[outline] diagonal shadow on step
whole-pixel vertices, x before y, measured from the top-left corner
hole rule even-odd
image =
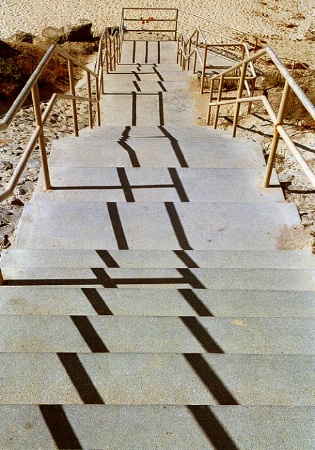
[[[186,353],[184,357],[200,379],[220,405],[238,405],[238,402],[219,377],[208,363],[202,354]],[[221,355],[224,352],[220,351]]]
[[[174,250],[175,255],[189,268],[199,268],[199,265],[192,259],[190,255],[189,256],[185,250]]]
[[[98,315],[113,315],[112,311],[110,309],[102,297],[99,293],[96,288],[81,288],[82,292],[89,301],[91,305],[95,311]]]
[[[77,354],[73,353],[56,353],[59,359],[76,389],[84,404],[104,404],[104,402],[93,383],[91,379],[83,365],[80,360]]]
[[[127,241],[127,240],[120,217],[118,209],[117,203],[113,202],[108,202],[107,205],[108,211],[112,225],[113,231],[115,235],[116,240],[118,247],[118,249],[123,250],[128,250],[129,248]]]
[[[72,449],[79,450],[83,448],[78,439],[70,423],[64,410],[62,405],[39,405],[39,409],[50,432],[52,437],[53,438],[58,449],[66,449],[70,450]]]
[[[93,353],[109,353],[109,350],[104,343],[98,334],[87,316],[80,316],[70,316],[72,321],[81,335],[88,346]]]
[[[220,422],[212,410],[208,405],[187,405],[186,407],[190,412],[200,427],[203,431],[207,438],[214,446],[215,450],[238,450],[238,448],[231,438],[226,430]]]
[[[140,167],[140,163],[136,154],[135,150],[127,144],[127,142],[130,136],[130,132],[131,128],[130,126],[126,126],[122,134],[120,139],[117,141],[120,146],[128,153],[132,166],[133,167]]]
[[[182,316],[180,318],[183,323],[199,342],[208,353],[225,353],[222,349],[209,333],[207,329],[200,323],[197,317],[191,316]]]
[[[212,317],[214,316],[211,312],[204,304],[202,301],[192,289],[178,289],[178,291],[187,302],[195,311],[199,316]]]
[[[167,212],[169,216],[170,221],[177,239],[180,246],[182,250],[193,250],[193,249],[190,244],[187,237],[183,226],[180,219],[174,203],[172,202],[165,202],[165,207]]]
[[[169,140],[176,156],[181,167],[186,168],[190,167],[189,166],[186,160],[183,152],[180,146],[178,140],[164,127],[166,126],[160,126],[158,127],[162,132]]]

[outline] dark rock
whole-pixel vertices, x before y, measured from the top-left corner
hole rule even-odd
[[[84,20],[80,20],[78,23],[70,24],[65,27],[61,27],[59,28],[50,26],[43,29],[42,35],[47,41],[59,44],[63,44],[66,42],[93,42],[92,25],[91,21]]]
[[[315,41],[315,26],[309,28],[305,35],[305,39],[312,41]]]
[[[9,240],[9,236],[6,234],[5,234],[2,239],[0,243],[0,248],[4,249],[9,247],[11,244]]]
[[[16,49],[12,47],[4,41],[0,40],[0,58],[10,58],[15,56],[19,54],[20,52]]]
[[[91,22],[87,20],[81,19],[78,24],[68,25],[66,28],[67,41],[74,42],[92,42],[93,40],[92,27],[92,23]]]
[[[8,41],[13,42],[24,42],[32,44],[35,36],[33,34],[22,31],[18,31],[18,32],[14,34],[8,38]]]
[[[16,198],[11,201],[11,205],[18,206],[24,206],[24,203],[20,200]]]

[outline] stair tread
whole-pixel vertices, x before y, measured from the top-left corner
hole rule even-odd
[[[313,447],[314,441],[313,431],[314,407],[232,406],[200,406],[156,405],[150,406],[118,405],[69,405],[40,407],[36,405],[0,405],[0,417],[3,431],[0,436],[0,448],[7,448],[8,439],[14,448],[30,448],[37,450],[56,448],[56,442],[66,448],[74,448],[74,441],[78,442],[77,447],[86,449],[113,448],[124,450],[134,448],[145,450],[156,448],[166,450],[171,448],[177,450],[231,448],[249,448],[253,450],[267,450],[274,448],[285,450],[295,448],[302,450],[308,450]],[[65,421],[69,424],[68,433],[61,433]],[[49,433],[44,416],[51,427]],[[14,432],[11,423],[15,423]],[[185,439],[183,439],[183,430],[185,430]],[[207,418],[206,423],[201,417]],[[31,434],[28,428],[32,426]]]
[[[75,404],[104,402],[108,404],[184,404],[207,405],[226,404],[294,406],[313,406],[315,402],[314,395],[314,358],[307,355],[270,355],[183,354],[93,353],[81,353],[77,355],[69,353],[56,354],[46,353],[0,353],[1,376],[7,381],[3,383],[0,395],[0,402],[6,404]]]
[[[25,206],[22,218],[23,226],[18,227],[17,246],[28,248],[90,248],[154,250],[173,249],[221,250],[225,249],[238,250],[275,250],[286,237],[287,230],[293,227],[299,227],[300,221],[295,204],[275,203],[252,204],[240,203],[154,203],[114,203],[69,202],[65,201],[45,202],[38,201],[29,203]],[[119,216],[120,225],[115,224],[114,231],[112,221],[117,220]]]
[[[0,339],[0,352],[73,353],[107,352],[113,353],[153,353],[157,354],[174,353],[220,353],[229,354],[283,354],[313,355],[313,348],[315,319],[301,318],[250,318],[194,317],[190,316],[180,317],[152,317],[108,315],[104,316],[78,316],[74,317],[58,316],[20,316],[0,315],[0,328],[6,339]],[[290,328],[290,335],[286,332]]]
[[[131,289],[107,289],[102,287],[85,289],[72,287],[65,288],[61,287],[57,289],[53,287],[29,286],[26,290],[25,286],[1,286],[0,314],[25,315],[105,315],[109,314],[120,315],[167,316],[192,316],[239,317],[288,317],[315,318],[315,304],[314,291],[248,290],[231,289],[213,290],[190,289],[186,290],[137,288]]]

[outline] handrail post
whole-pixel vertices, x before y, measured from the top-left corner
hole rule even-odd
[[[251,97],[255,96],[254,95],[255,90],[256,86],[256,78],[253,78],[251,82],[251,88],[250,93],[251,91]],[[252,103],[253,102],[249,102],[248,105],[247,115],[251,113]]]
[[[98,79],[96,78],[95,77],[95,81],[96,99],[97,121],[97,125],[100,126],[101,124],[101,119],[100,102],[100,95]]]
[[[274,165],[276,154],[280,136],[276,126],[282,125],[285,117],[286,109],[289,98],[290,87],[288,81],[286,80],[281,99],[281,101],[277,118],[277,122],[274,127],[274,133],[270,151],[268,161],[266,168],[266,171],[263,183],[263,187],[269,187],[270,181],[271,176]]]
[[[92,130],[93,126],[93,122],[92,107],[92,100],[91,81],[91,77],[89,72],[87,72],[87,87],[89,102],[88,102],[89,120],[89,126]]]
[[[217,102],[213,126],[215,130],[217,127],[218,120],[220,107],[219,103],[221,100],[223,88],[224,79],[224,75],[221,75],[220,80],[217,96]]]
[[[211,108],[210,104],[212,103],[213,96],[214,84],[214,80],[211,79],[210,84],[209,104],[208,108],[207,121],[207,125],[210,125],[211,117]]]
[[[75,96],[76,95],[75,88],[74,74],[73,63],[70,59],[68,62],[69,79],[70,87],[70,91],[73,96]],[[72,103],[73,119],[74,133],[77,138],[79,135],[78,126],[77,109],[76,104],[76,100],[75,98],[71,100]]]
[[[207,44],[205,44],[204,55],[204,59],[202,69],[201,86],[201,94],[205,93],[204,92],[205,73],[206,69],[207,61],[207,56],[208,48]]]
[[[194,75],[196,73],[197,61],[197,48],[195,52],[194,63],[194,67],[193,71]]]
[[[243,94],[245,78],[246,78],[247,64],[248,63],[243,63],[241,73],[238,89],[236,102],[235,109],[233,124],[232,133],[232,137],[236,137],[236,130],[238,122],[239,113],[241,105],[237,100],[241,98]]]
[[[191,55],[190,57],[192,42],[192,38],[189,39],[188,50],[188,54],[189,56],[188,61],[188,65],[187,70],[190,70],[190,63]]]
[[[45,190],[51,190],[51,183],[50,179],[48,163],[46,150],[45,141],[43,130],[43,124],[41,114],[40,103],[40,99],[38,87],[38,83],[37,81],[31,89],[32,95],[33,105],[36,124],[41,129],[38,141],[39,141],[40,152],[41,158],[42,167],[44,179]]]
[[[179,11],[177,7],[176,11],[176,15],[175,20],[176,20],[175,25],[175,35],[174,33],[175,40],[174,38],[175,42],[177,40],[178,28],[178,21]]]

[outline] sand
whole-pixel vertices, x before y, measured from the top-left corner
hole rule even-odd
[[[156,0],[145,1],[141,0],[67,0],[63,2],[59,0],[1,0],[0,19],[0,38],[7,38],[15,32],[20,30],[40,34],[42,29],[48,26],[62,26],[80,19],[92,20],[94,32],[100,32],[105,25],[113,25],[119,22],[122,7],[176,7],[208,17],[219,22],[239,29],[263,40],[275,50],[280,57],[291,58],[301,62],[306,62],[315,69],[315,43],[304,39],[307,32],[315,26],[315,7],[314,0],[179,0],[171,2]],[[191,21],[195,23],[196,18]]]

